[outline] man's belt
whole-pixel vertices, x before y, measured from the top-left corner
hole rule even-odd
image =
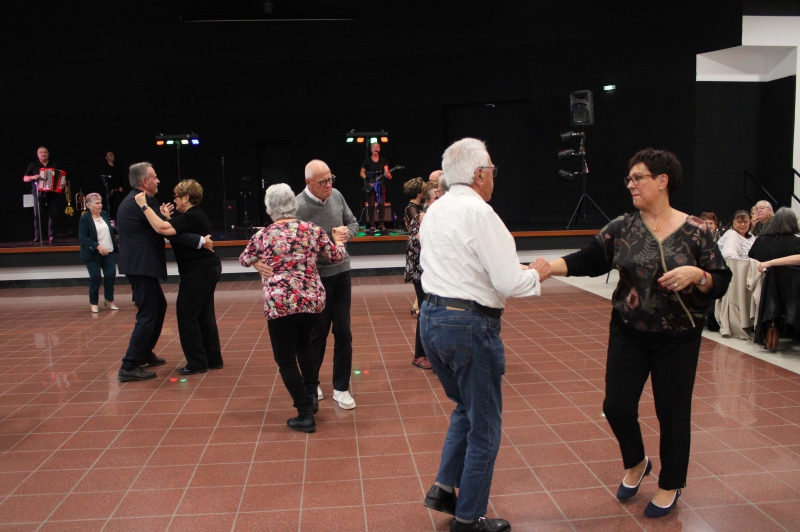
[[[434,294],[427,294],[424,301],[434,306],[447,306],[459,309],[475,311],[496,319],[500,319],[504,311],[502,308],[498,309],[485,306],[473,301],[454,298],[441,297]]]

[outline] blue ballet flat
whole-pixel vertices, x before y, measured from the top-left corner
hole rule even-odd
[[[643,473],[636,485],[632,487],[626,486],[624,483],[624,478],[620,485],[617,492],[617,498],[621,501],[629,499],[635,495],[638,491],[640,485],[642,481],[645,477],[649,475],[652,469],[652,462],[646,457],[647,464]]]
[[[649,518],[656,518],[666,516],[676,505],[679,498],[681,494],[681,490],[679,488],[676,493],[672,503],[667,507],[662,507],[655,504],[651,501],[648,504],[644,511],[644,515]]]

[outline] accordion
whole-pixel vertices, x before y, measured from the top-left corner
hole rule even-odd
[[[40,170],[38,182],[38,191],[43,192],[51,192],[62,193],[66,183],[66,172],[55,168],[41,168]]]

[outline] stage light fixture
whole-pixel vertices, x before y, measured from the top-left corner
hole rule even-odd
[[[364,143],[365,138],[363,137],[358,137],[356,140],[357,143]]]
[[[363,143],[367,141],[371,143],[389,143],[389,133],[385,131],[372,131],[356,132],[354,129],[345,134],[345,139],[347,143]]]
[[[574,138],[584,137],[585,136],[583,132],[567,131],[568,132],[564,132],[560,133],[560,137],[563,143]]]
[[[191,140],[191,144],[194,145],[199,145],[199,139],[195,138],[193,138],[189,140]]]
[[[346,142],[349,143],[353,143],[355,139],[353,138],[355,137],[349,136],[351,137],[347,137]]]
[[[167,145],[171,145],[175,144],[175,141],[171,139],[169,140],[167,140],[166,143]]]
[[[187,139],[181,139],[180,142],[183,145],[187,145],[189,144],[189,140]]]
[[[180,179],[181,175],[180,152],[181,146],[191,145],[198,146],[200,142],[198,134],[192,133],[186,134],[167,135],[161,134],[155,136],[156,146],[176,146],[176,153],[178,172],[178,178]]]
[[[384,136],[379,138],[382,143],[388,143],[388,137]]]
[[[603,88],[604,91],[612,91],[616,89],[616,86],[614,85],[607,85],[603,86]]]
[[[157,140],[156,143],[157,146],[163,146],[165,143],[165,141],[163,140]]]
[[[378,138],[376,137],[371,137],[370,140],[370,144],[376,143],[378,142]]]

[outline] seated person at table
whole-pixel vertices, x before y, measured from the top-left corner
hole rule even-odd
[[[726,262],[731,258],[744,259],[748,259],[748,252],[757,238],[750,231],[750,217],[746,210],[739,210],[734,213],[731,228],[720,237],[717,243]]]

